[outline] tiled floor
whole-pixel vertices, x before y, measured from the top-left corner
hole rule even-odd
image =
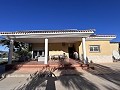
[[[28,73],[26,74],[38,72],[42,70],[48,70],[46,71],[50,70],[54,71],[55,70],[62,67],[63,69],[64,67],[67,68],[80,67],[82,63],[78,61],[71,59],[67,59],[63,61],[55,60],[53,61],[49,60],[47,65],[45,64],[43,63],[45,62],[31,61],[20,63],[15,65],[16,68],[17,66],[17,69],[11,72],[14,72],[15,74],[18,73],[18,74],[21,73]]]
[[[37,67],[35,68],[40,67],[47,66],[48,65],[52,67],[52,66],[56,66],[57,67],[64,64],[71,64],[71,66],[81,66],[82,63],[79,61],[72,59],[66,59],[63,61],[64,60],[59,61],[61,60],[49,60],[47,65],[45,64],[44,63],[44,62],[39,61],[41,62],[36,61],[32,61],[24,62],[17,65],[20,67],[29,67],[27,66],[31,67],[35,67],[33,68]]]

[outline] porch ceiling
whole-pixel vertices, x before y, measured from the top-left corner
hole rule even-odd
[[[0,35],[4,36],[9,39],[12,39],[16,41],[31,43],[44,43],[45,38],[49,38],[48,39],[50,43],[61,42],[73,42],[80,41],[82,37],[86,37],[86,38],[90,36],[90,35],[94,33],[94,31],[92,30],[64,30],[62,31],[56,30],[54,31],[32,31],[24,32],[26,31],[22,32],[15,32],[5,33],[7,32],[0,33]]]
[[[75,32],[71,33],[58,33],[52,34],[54,33],[48,34],[34,34],[20,35],[11,35],[7,36],[8,39],[12,39],[16,41],[24,42],[29,43],[44,43],[45,38],[48,38],[50,43],[52,43],[59,42],[57,43],[62,42],[73,42],[80,41],[82,37],[88,37],[94,32],[88,32],[80,33],[82,32],[78,33],[80,32]]]
[[[62,38],[51,38],[47,39],[49,40],[49,43],[65,43],[63,42],[70,43],[80,41],[81,41],[81,37],[76,37],[78,38],[72,37],[74,38],[68,37],[69,38],[65,37],[60,37]],[[31,43],[45,43],[45,39],[43,38],[16,38],[18,39],[14,39],[14,40],[22,42]]]
[[[19,35],[5,35],[9,37],[8,38],[14,39],[15,38],[50,38],[63,37],[88,37],[92,34],[94,33],[92,32],[91,32],[77,33],[79,32],[75,33],[56,33],[42,34],[33,34]]]

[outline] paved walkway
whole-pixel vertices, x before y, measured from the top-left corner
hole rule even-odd
[[[41,72],[38,72],[31,75],[33,76],[25,77],[8,77],[1,80],[0,81],[0,90],[120,90],[120,62],[114,62],[116,63],[108,64],[94,64],[93,66],[95,67],[93,71],[93,69],[86,70],[88,71],[83,70],[80,68],[60,69],[57,70],[53,72],[52,77],[48,77],[44,74],[41,74]],[[44,73],[48,73],[50,72],[46,72]]]

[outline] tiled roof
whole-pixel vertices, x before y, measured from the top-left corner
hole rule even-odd
[[[97,41],[102,40],[108,40],[109,41],[116,38],[116,35],[97,35],[93,34],[95,35],[91,35],[85,39],[88,40],[93,40]]]
[[[94,34],[89,36],[90,38],[94,37],[92,38],[97,37],[116,37],[116,35],[98,35]]]
[[[112,43],[119,43],[120,45],[120,42],[109,42]]]
[[[73,30],[69,29],[71,30],[67,29],[69,30],[27,30],[23,31],[9,32],[0,32],[0,34],[24,34],[37,33],[59,33],[62,32],[60,33],[73,32],[94,32],[95,30],[94,29],[84,30],[76,30],[78,29]]]

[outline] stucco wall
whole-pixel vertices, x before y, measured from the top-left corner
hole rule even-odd
[[[110,42],[108,41],[86,41],[86,54],[89,62],[92,61],[96,63],[100,63],[113,62],[112,57],[112,51],[113,49],[117,49],[117,45],[115,44],[116,45],[110,44]],[[68,43],[63,44],[61,43],[49,43],[49,56],[54,55],[59,55],[65,53],[69,59],[68,49],[69,45]],[[83,55],[82,48],[82,43],[81,41],[79,42],[74,43],[75,48],[78,53],[79,51],[79,57],[82,61],[83,57],[82,59]],[[100,45],[100,52],[90,52],[90,45]],[[33,44],[33,49],[42,48],[44,48],[44,43],[42,44]]]
[[[86,46],[87,56],[90,56],[93,55],[91,56],[96,55],[111,55],[112,53],[110,43],[109,41],[86,41]],[[90,46],[91,45],[100,45],[100,52],[90,52],[90,48],[89,50]]]
[[[75,49],[78,53],[79,51],[79,46],[81,45],[81,41],[74,43]]]
[[[59,43],[49,43],[49,56],[52,55],[63,55],[64,52],[67,56],[68,57],[69,57],[68,52],[68,44],[66,42],[65,44]]]
[[[119,47],[119,43],[110,43],[111,48],[112,52],[114,50],[118,51]]]
[[[108,41],[86,41],[86,52],[87,58],[89,62],[91,61],[95,63],[102,63],[113,62],[112,56],[112,52],[110,42]],[[100,45],[100,52],[90,52],[90,45]],[[80,44],[79,49],[80,58],[81,60],[83,56],[81,55],[83,54],[82,49],[82,42],[81,45]]]
[[[44,43],[33,43],[32,46],[32,50],[44,49],[44,45],[45,47]]]
[[[67,56],[68,57],[69,57],[68,50],[68,44],[66,42],[64,45],[61,43],[49,43],[48,50],[49,48],[49,50],[48,54],[49,52],[49,56],[54,55],[63,55],[64,52]],[[35,50],[43,49],[44,51],[45,44],[43,43],[36,43],[32,44],[32,49]]]

